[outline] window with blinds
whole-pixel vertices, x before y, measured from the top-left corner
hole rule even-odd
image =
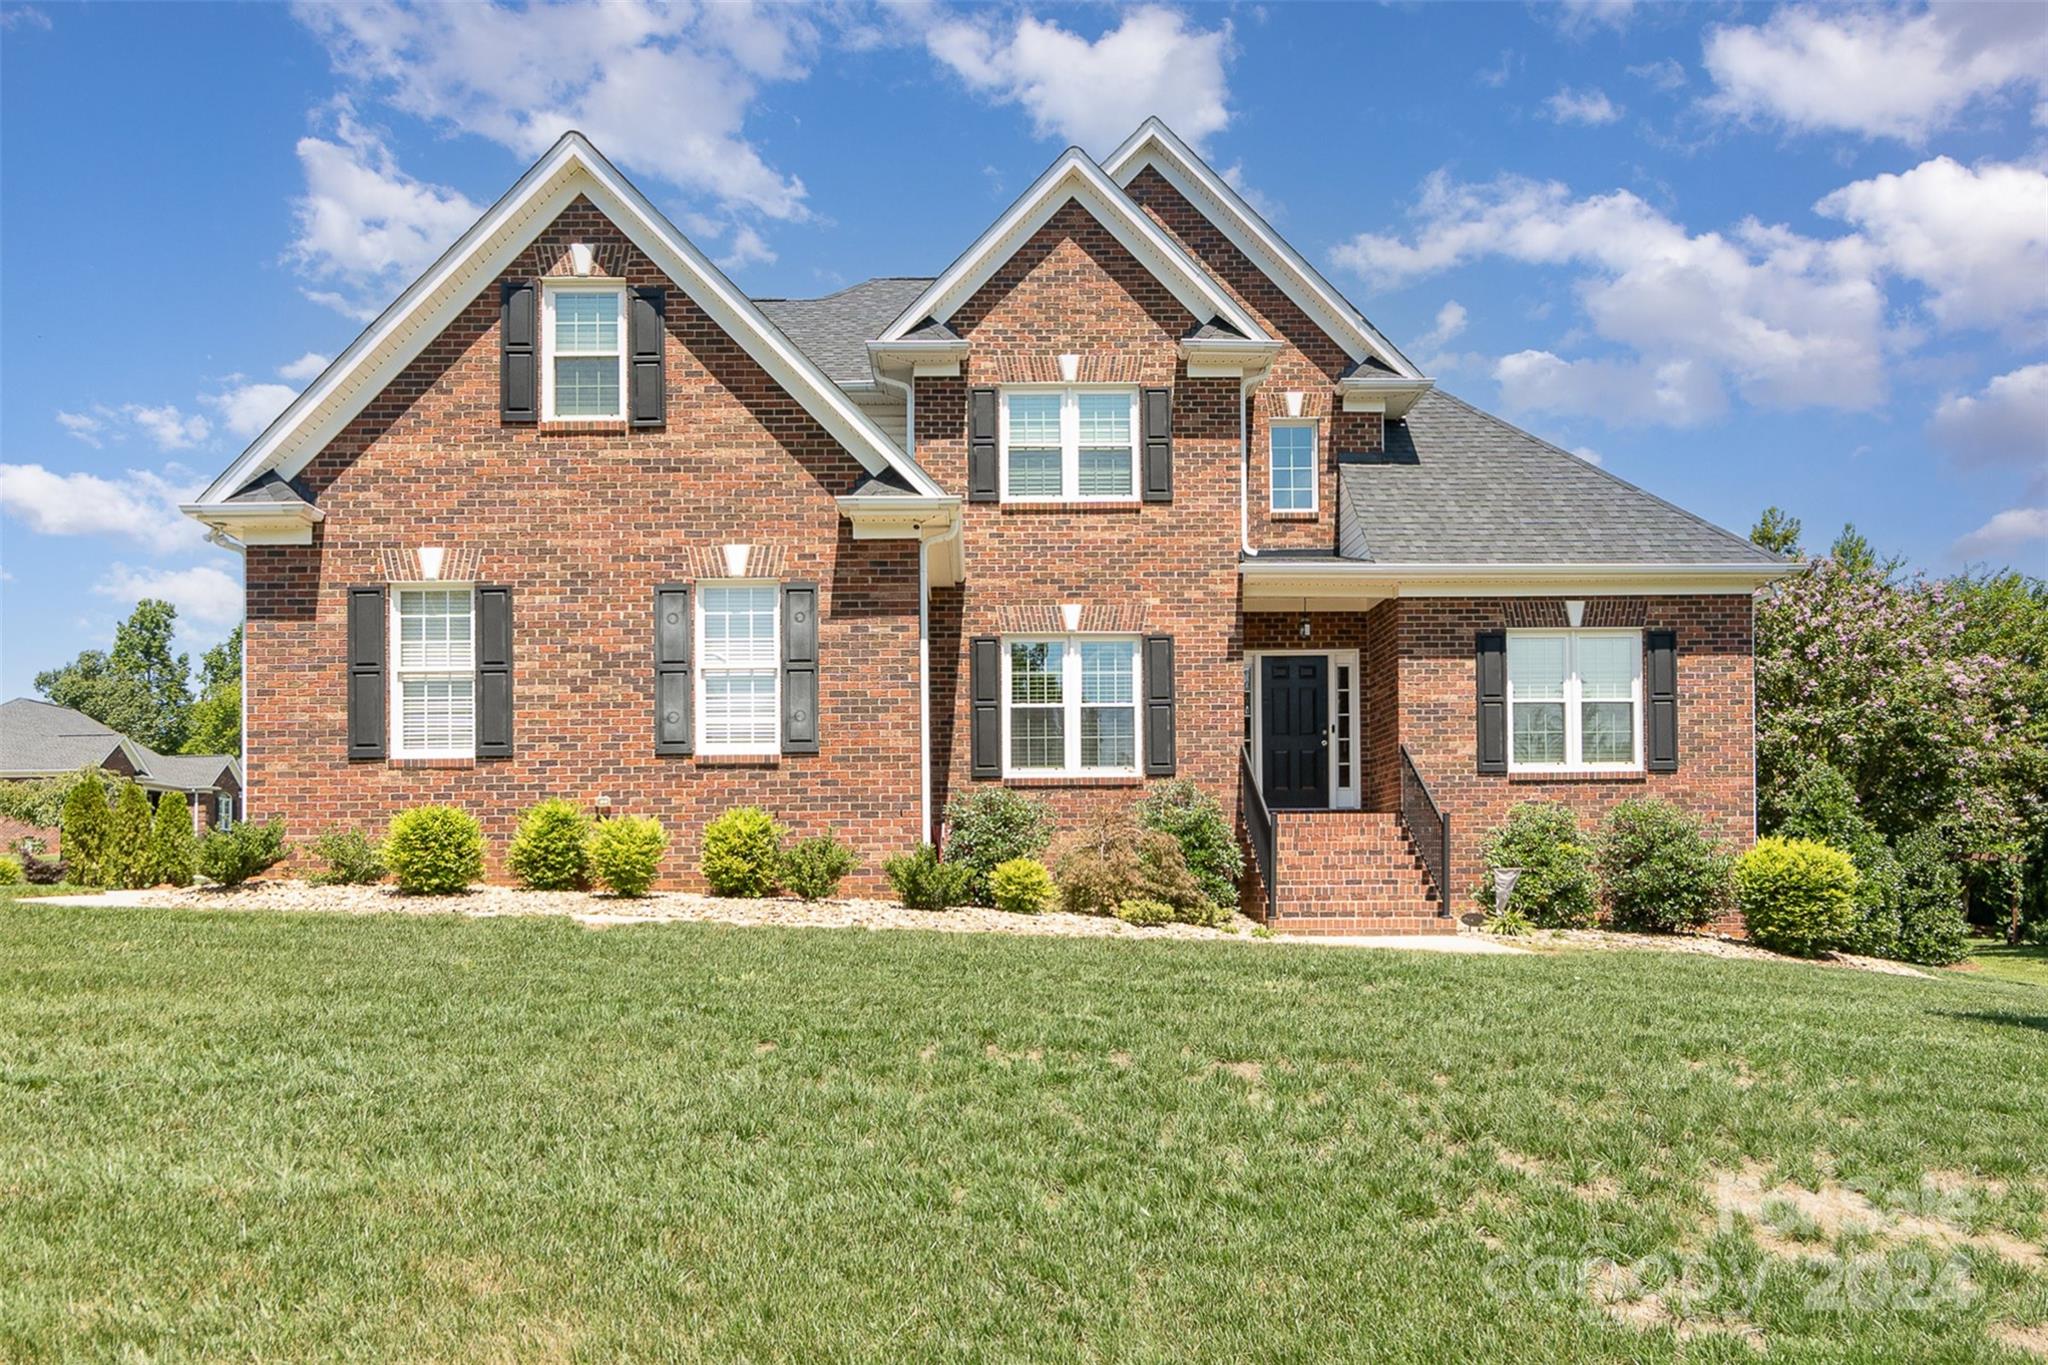
[[[1510,631],[1507,636],[1507,696],[1510,721],[1509,770],[1559,771],[1636,768],[1641,765],[1641,639],[1637,633],[1610,631]]]
[[[400,758],[473,757],[475,740],[474,603],[470,586],[436,586],[428,588],[398,588],[392,594],[394,695],[391,753]]]
[[[779,685],[778,590],[774,583],[706,585],[698,592],[698,748],[700,753],[773,754],[779,747]]]
[[[1045,639],[1012,639],[1005,642],[1004,712],[1006,771],[1014,775],[1129,775],[1138,772],[1137,711],[1139,692],[1139,641],[1133,637],[1068,636]]]
[[[616,420],[624,418],[625,363],[624,328],[624,291],[615,287],[579,288],[549,286],[545,291],[546,318],[543,333],[548,360],[544,368],[546,415],[552,420]]]
[[[1121,387],[1112,389],[1040,388],[1005,391],[1002,412],[1002,497],[1009,501],[1128,500],[1136,498],[1137,390]]]

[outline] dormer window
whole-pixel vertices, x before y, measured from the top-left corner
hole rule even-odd
[[[619,421],[625,419],[626,353],[624,342],[625,290],[617,285],[548,284],[543,291],[543,342],[546,353],[541,369],[545,420],[580,421]]]
[[[1138,396],[1137,389],[1064,387],[1005,388],[1002,410],[1002,495],[1004,502],[1127,501],[1136,499]]]

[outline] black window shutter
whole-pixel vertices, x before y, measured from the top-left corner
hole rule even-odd
[[[977,388],[970,391],[969,412],[968,494],[969,502],[993,502],[999,499],[998,415],[998,391],[993,388]]]
[[[1172,502],[1171,389],[1151,388],[1142,391],[1142,500],[1148,502]]]
[[[1143,660],[1145,695],[1144,739],[1145,747],[1145,772],[1147,776],[1173,776],[1176,772],[1176,716],[1173,639],[1168,635],[1145,636]]]
[[[1649,772],[1668,773],[1678,771],[1678,749],[1676,657],[1676,632],[1669,630],[1646,631],[1645,644],[1645,676],[1647,707],[1646,766]]]
[[[1508,734],[1506,689],[1505,632],[1479,632],[1476,642],[1478,772],[1488,774],[1508,772]]]
[[[536,423],[539,416],[538,385],[538,281],[509,279],[503,283],[501,301],[501,421],[508,423]]]
[[[781,752],[788,754],[815,754],[819,752],[818,693],[818,588],[814,582],[790,582],[782,588],[782,721]]]
[[[694,752],[692,658],[694,626],[689,585],[667,585],[657,588],[655,596],[655,753],[662,755],[686,755]]]
[[[480,758],[510,757],[513,752],[513,638],[511,588],[502,586],[479,586],[476,590],[476,654],[475,658],[476,720],[476,755]]]
[[[387,751],[386,599],[383,587],[353,587],[349,589],[347,621],[348,683],[348,756],[352,759],[383,759]]]
[[[630,401],[629,405],[630,425],[635,428],[659,428],[665,424],[665,288],[634,288],[629,298],[630,316]]]
[[[996,636],[973,637],[970,658],[971,727],[970,731],[971,775],[974,779],[1000,779],[1002,772],[1001,745],[1000,689],[1001,683],[1000,642]]]

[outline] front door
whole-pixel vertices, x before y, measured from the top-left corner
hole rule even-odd
[[[1263,709],[1261,728],[1263,792],[1269,808],[1319,808],[1328,806],[1328,663],[1321,655],[1270,655],[1263,657],[1261,678]]]

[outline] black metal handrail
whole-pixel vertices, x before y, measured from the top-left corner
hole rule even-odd
[[[1247,834],[1258,868],[1266,903],[1266,924],[1271,927],[1276,918],[1276,888],[1273,820],[1258,785],[1249,749],[1241,749],[1241,807]]]
[[[1439,897],[1439,916],[1451,915],[1451,821],[1438,804],[1416,766],[1408,747],[1402,744],[1400,751],[1402,770],[1399,814],[1429,873]]]

